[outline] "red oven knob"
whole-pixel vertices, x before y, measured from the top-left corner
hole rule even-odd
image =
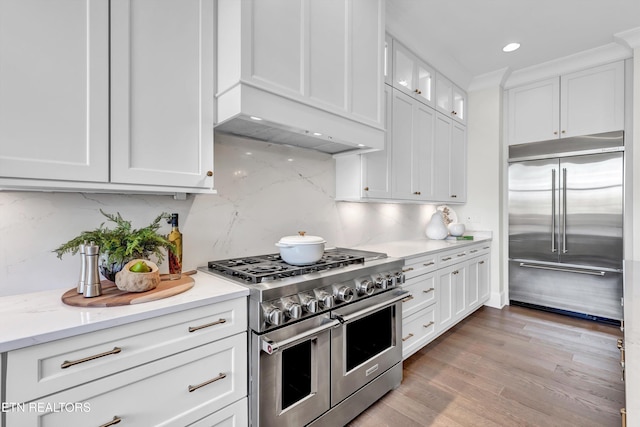
[[[284,315],[282,311],[278,308],[274,307],[270,307],[265,309],[264,314],[264,318],[265,322],[271,325],[278,326],[282,324],[284,320]]]
[[[373,294],[374,290],[375,290],[373,282],[371,280],[365,279],[366,280],[358,281],[356,283],[356,289],[358,294],[361,295],[369,295]]]
[[[342,286],[337,289],[335,296],[338,301],[343,302],[350,302],[354,297],[354,293],[353,289],[347,286]]]

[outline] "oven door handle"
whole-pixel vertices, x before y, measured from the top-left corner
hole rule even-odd
[[[336,320],[331,320],[330,322],[308,330],[302,333],[277,342],[270,339],[267,336],[263,336],[261,340],[261,350],[270,355],[276,353],[280,348],[290,344],[310,337],[340,325],[340,322]]]
[[[382,302],[365,308],[356,312],[344,315],[339,314],[335,312],[331,313],[332,318],[338,319],[343,324],[364,316],[379,310],[395,304],[406,298],[409,292],[403,290],[390,300],[386,300]]]

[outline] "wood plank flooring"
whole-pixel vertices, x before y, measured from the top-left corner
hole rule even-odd
[[[567,426],[593,427],[621,426],[620,410],[624,405],[624,385],[622,381],[616,342],[622,335],[619,328],[516,306],[508,306],[501,310],[483,307],[404,362],[403,381],[399,388],[390,392],[350,423],[349,427],[474,426]]]

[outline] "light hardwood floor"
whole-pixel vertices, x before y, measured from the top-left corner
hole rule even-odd
[[[620,410],[624,405],[624,385],[621,378],[617,340],[622,334],[619,328],[545,312],[509,305],[501,310],[483,307],[405,361],[403,382],[399,388],[389,393],[350,423],[350,427],[473,426],[577,426],[621,426]]]

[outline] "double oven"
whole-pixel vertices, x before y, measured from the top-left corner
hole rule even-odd
[[[328,250],[316,265],[300,267],[287,265],[276,255],[210,262],[206,271],[229,278],[250,288],[249,308],[250,344],[249,357],[250,423],[253,427],[284,426],[342,426],[400,383],[402,378],[401,302],[409,294],[398,286],[404,281],[402,260],[387,257],[383,254],[337,248]]]

